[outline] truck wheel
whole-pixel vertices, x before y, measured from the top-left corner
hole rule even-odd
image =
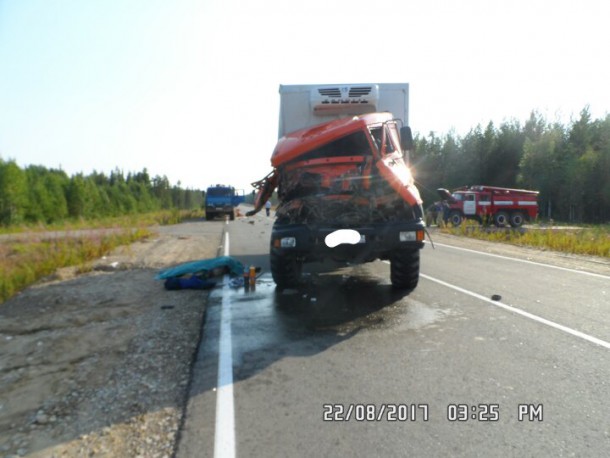
[[[206,212],[205,216],[206,220],[210,221],[214,219],[215,216],[214,213],[210,212]]]
[[[391,258],[391,283],[394,288],[409,291],[409,292],[415,289],[418,283],[420,266],[420,252],[419,248],[414,250],[401,250],[396,252]]]
[[[282,290],[286,288],[296,288],[298,285],[300,280],[302,268],[302,263],[291,256],[284,256],[272,249],[270,253],[270,265],[272,276],[279,290]]]
[[[523,213],[519,212],[513,212],[510,216],[510,225],[515,228],[518,227],[522,226],[524,222],[524,217]]]
[[[229,218],[232,222],[235,218],[235,212],[233,209],[229,215]]]
[[[456,227],[460,226],[463,220],[463,217],[460,211],[454,210],[449,214],[448,221],[449,222],[455,227]]]
[[[494,215],[494,224],[498,227],[505,227],[509,222],[509,217],[506,211],[500,211]]]

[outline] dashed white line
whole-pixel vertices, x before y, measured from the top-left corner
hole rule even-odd
[[[225,274],[223,282],[221,318],[219,342],[219,352],[215,434],[214,447],[214,456],[218,458],[231,458],[235,456],[235,435],[234,412],[233,377],[231,318],[231,305],[229,291],[229,276]],[[229,233],[225,230],[224,249],[224,255],[229,256]]]

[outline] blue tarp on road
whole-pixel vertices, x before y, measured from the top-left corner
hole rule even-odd
[[[204,274],[212,271],[217,268],[228,268],[230,275],[243,276],[244,267],[242,263],[228,256],[222,256],[216,258],[194,261],[178,265],[162,271],[157,274],[155,279],[165,279],[182,276],[188,274]]]

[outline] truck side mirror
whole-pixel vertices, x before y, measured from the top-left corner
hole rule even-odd
[[[404,151],[412,150],[414,147],[414,143],[411,128],[408,126],[404,126],[400,128],[400,135],[401,149]]]

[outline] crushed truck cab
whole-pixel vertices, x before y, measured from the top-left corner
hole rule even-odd
[[[287,133],[280,138],[271,157],[272,173],[252,185],[258,190],[252,215],[260,210],[277,187],[279,202],[270,242],[270,259],[272,274],[278,288],[293,287],[298,284],[303,263],[331,259],[337,262],[355,264],[381,259],[390,259],[392,285],[398,288],[411,290],[416,287],[419,277],[419,250],[423,247],[424,229],[422,202],[405,159],[413,143],[410,129],[388,112],[373,112],[342,117]]]

